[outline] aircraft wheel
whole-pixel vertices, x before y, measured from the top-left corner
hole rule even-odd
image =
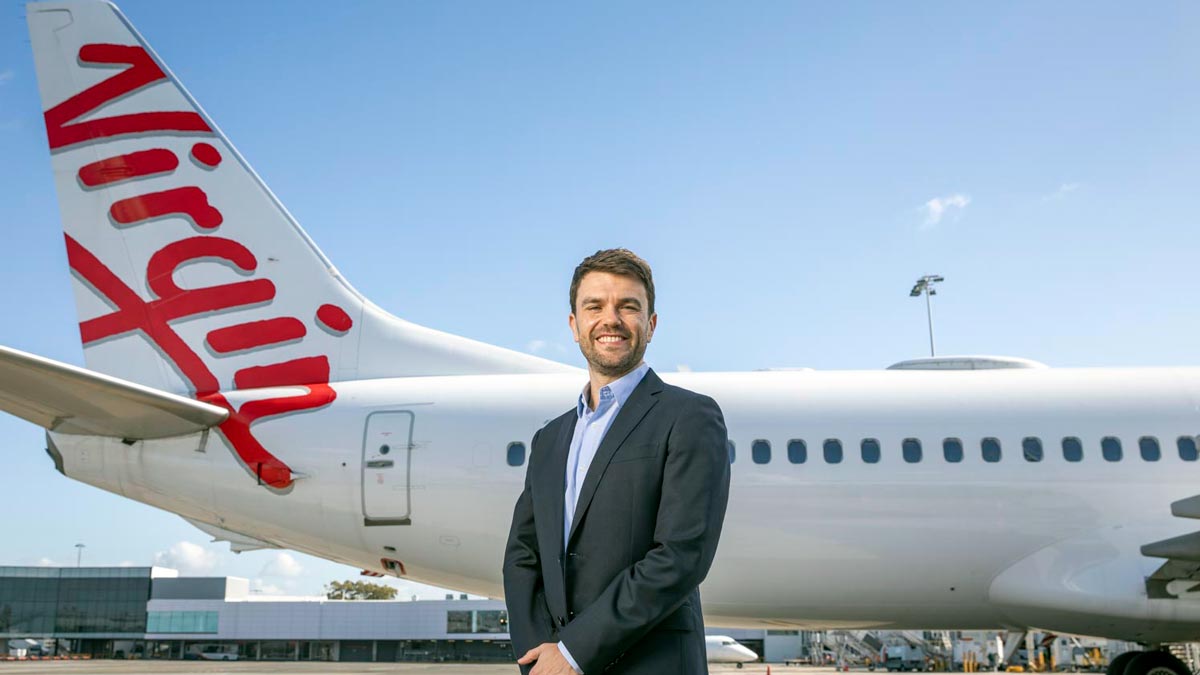
[[[744,667],[744,664],[740,662],[739,661],[736,665],[737,668],[740,669]]]
[[[1130,651],[1119,655],[1110,661],[1106,671],[1106,675],[1124,675],[1125,671],[1132,660],[1144,652],[1138,651]]]
[[[1166,651],[1155,650],[1138,653],[1126,666],[1124,675],[1191,675],[1191,671],[1182,661],[1172,654]]]

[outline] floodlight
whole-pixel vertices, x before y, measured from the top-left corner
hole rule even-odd
[[[935,353],[930,296],[937,294],[937,291],[933,288],[933,284],[944,281],[944,277],[940,275],[924,275],[918,279],[910,292],[910,297],[917,297],[924,294],[926,299],[927,313],[927,319],[929,328],[930,350],[931,358]]]

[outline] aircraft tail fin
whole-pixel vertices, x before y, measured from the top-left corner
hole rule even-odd
[[[158,389],[204,397],[228,390],[328,383],[353,379],[431,375],[550,372],[570,370],[563,364],[423,328],[389,315],[363,298],[342,277],[117,8],[105,1],[27,4],[27,13],[87,368]]]

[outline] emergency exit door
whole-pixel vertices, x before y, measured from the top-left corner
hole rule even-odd
[[[409,411],[385,411],[368,414],[364,435],[362,481],[364,524],[368,526],[411,524],[410,472],[411,468],[413,413]]]

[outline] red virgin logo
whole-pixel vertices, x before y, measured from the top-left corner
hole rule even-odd
[[[250,400],[235,409],[222,392],[216,374],[170,324],[175,321],[212,313],[271,306],[277,289],[270,279],[256,278],[199,288],[181,288],[174,280],[180,266],[199,261],[220,261],[253,278],[259,264],[254,252],[238,241],[217,235],[225,218],[201,186],[184,186],[118,199],[107,208],[110,226],[120,229],[147,227],[162,218],[187,218],[201,233],[164,244],[150,256],[145,269],[145,284],[153,297],[147,301],[69,233],[65,238],[71,271],[114,310],[79,323],[83,345],[136,333],[152,343],[190,387],[196,398],[228,409],[231,416],[218,427],[246,468],[261,484],[283,490],[293,484],[292,469],[258,442],[251,430],[252,423],[273,416],[315,409],[332,403],[337,393],[329,386],[330,364],[327,354],[239,368],[233,375],[234,388],[301,387],[306,393]],[[79,50],[78,63],[84,66],[126,66],[110,77],[65,100],[45,113],[50,150],[55,152],[108,138],[150,137],[157,134],[212,136],[212,130],[200,115],[191,111],[142,112],[79,120],[103,106],[167,78],[142,47],[91,43]],[[184,159],[168,148],[154,147],[95,160],[77,168],[78,190],[89,191],[134,180],[175,173],[182,158],[209,172],[218,168],[224,159],[216,147],[201,141],[193,144]],[[204,340],[215,358],[303,341],[309,328],[300,317],[280,316],[232,324],[209,331]],[[309,322],[334,336],[346,335],[354,323],[343,308],[327,303],[314,308]]]

